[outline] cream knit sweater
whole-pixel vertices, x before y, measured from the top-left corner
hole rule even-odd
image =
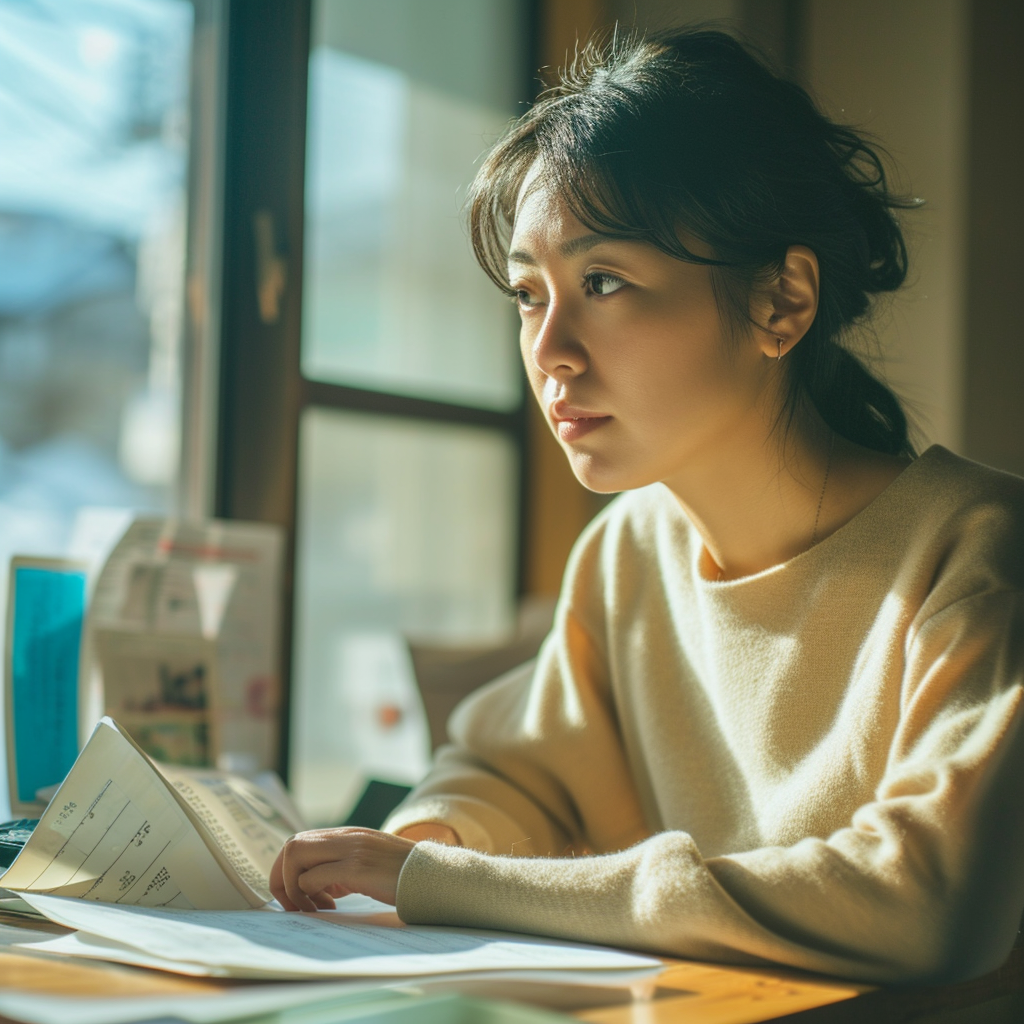
[[[385,825],[393,832],[419,821],[445,821],[460,833],[464,848],[420,842],[407,860],[398,885],[398,914],[408,922],[490,927],[593,941],[687,957],[747,964],[775,963],[874,981],[966,977],[998,966],[1013,943],[1024,901],[1024,481],[968,462],[935,445],[914,462],[865,510],[805,554],[756,575],[727,582],[707,582],[697,569],[702,540],[662,484],[625,494],[610,505],[583,534],[570,561],[553,631],[534,666],[496,680],[462,704],[451,721],[454,744],[441,750],[431,773]]]

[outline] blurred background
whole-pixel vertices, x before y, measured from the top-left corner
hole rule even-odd
[[[275,522],[287,530],[283,677],[289,682],[283,765],[304,812],[314,821],[340,821],[368,776],[412,782],[428,756],[421,713],[408,694],[409,667],[464,661],[542,633],[569,548],[600,502],[576,484],[547,429],[524,398],[513,310],[474,266],[460,212],[466,187],[486,148],[591,32],[612,27],[651,29],[702,20],[741,34],[807,87],[833,116],[871,131],[889,149],[901,187],[927,203],[907,221],[912,250],[911,284],[874,321],[884,372],[910,405],[920,447],[933,443],[1024,475],[1024,355],[1016,293],[1024,265],[1023,4],[1008,0],[425,0],[0,0],[0,556],[66,552],[81,508],[100,506]]]
[[[76,510],[83,504],[110,503],[165,510],[176,502],[181,430],[181,329],[189,147],[189,84],[194,15],[188,2],[1,3],[0,13],[0,553],[60,550],[67,540]]]

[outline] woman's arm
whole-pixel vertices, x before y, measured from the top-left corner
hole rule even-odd
[[[909,644],[902,720],[893,742],[890,766],[872,802],[860,808],[847,826],[828,836],[707,859],[684,831],[663,832],[620,852],[572,859],[498,856],[427,842],[387,847],[405,841],[392,836],[332,863],[358,862],[351,874],[323,875],[348,890],[377,869],[407,922],[501,928],[637,948],[680,956],[737,963],[777,963],[844,976],[887,982],[974,975],[999,965],[1011,945],[1024,903],[1024,802],[1020,795],[1024,766],[1024,599],[1018,594],[985,594],[959,602],[928,620]],[[322,884],[318,874],[300,882],[305,893]]]
[[[384,830],[416,839],[437,839],[428,830],[442,830],[447,839],[457,836],[457,843],[485,852],[518,855],[561,853],[569,843],[572,824],[558,780],[536,771],[532,786],[522,779],[525,764],[508,776],[478,752],[506,749],[515,744],[515,736],[531,687],[537,685],[534,662],[518,667],[471,696],[448,723],[453,743],[439,750],[427,778],[404,800],[383,825]],[[555,741],[553,723],[546,731]]]
[[[524,664],[476,693],[458,709],[449,725],[455,743],[442,749],[427,778],[392,815],[381,832],[363,828],[314,829],[292,837],[279,854],[270,877],[270,890],[287,910],[310,910],[333,908],[334,899],[355,891],[395,904],[399,874],[415,844],[424,841],[522,857],[542,852],[555,857],[564,852],[580,828],[573,811],[574,800],[559,772],[559,762],[568,758],[580,764],[616,765],[622,756],[603,748],[613,733],[599,721],[607,715],[601,696],[578,694],[569,704],[576,712],[567,717],[563,703],[567,683],[559,675],[559,657],[541,655],[540,665]],[[592,728],[587,728],[581,710],[591,704]]]
[[[448,724],[453,743],[441,750],[428,776],[385,823],[385,830],[403,834],[411,826],[434,822],[446,825],[458,835],[461,845],[486,853],[522,857],[560,857],[592,850],[604,851],[622,849],[649,835],[622,742],[618,713],[609,687],[607,662],[599,643],[573,612],[562,608],[535,665],[524,665],[472,695],[457,710]],[[587,570],[576,570],[574,583],[596,592]]]
[[[288,911],[333,908],[335,898],[357,891],[394,904],[399,875],[415,843],[425,841],[515,857],[563,855],[593,843],[592,834],[610,840],[604,848],[620,848],[648,833],[642,824],[593,641],[571,616],[563,616],[536,663],[523,665],[478,691],[458,708],[448,726],[454,742],[441,750],[428,776],[390,817],[381,833],[359,827],[313,830],[292,837],[278,856],[269,881],[272,893]]]
[[[404,866],[397,892],[399,914],[407,921],[495,927],[626,946],[692,958],[741,963],[777,963],[838,975],[885,982],[973,976],[999,966],[1010,948],[1024,907],[1024,596],[1003,592],[966,598],[929,619],[909,643],[901,721],[891,745],[890,763],[873,801],[858,809],[849,824],[831,835],[705,859],[687,832],[663,832],[619,853],[572,860],[516,860],[425,843],[414,848]]]

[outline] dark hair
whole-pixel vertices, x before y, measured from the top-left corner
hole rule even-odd
[[[820,269],[819,307],[811,329],[790,354],[785,407],[791,418],[802,400],[809,399],[832,429],[850,440],[884,453],[914,454],[900,400],[840,342],[847,329],[869,312],[872,294],[897,290],[907,275],[907,249],[893,211],[918,205],[891,192],[879,152],[857,130],[828,120],[801,87],[782,78],[732,37],[714,30],[681,29],[647,38],[613,36],[607,43],[589,43],[553,87],[508,129],[479,170],[469,195],[470,232],[475,253],[483,269],[508,295],[507,253],[519,192],[529,169],[538,158],[544,165],[544,185],[561,195],[571,212],[590,230],[610,236],[644,240],[677,259],[712,265],[719,304],[749,325],[750,288],[781,273],[787,247],[803,243],[816,254]],[[684,245],[682,232],[709,245],[713,258],[699,256]]]

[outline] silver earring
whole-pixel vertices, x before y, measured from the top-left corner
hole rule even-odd
[[[777,338],[778,348],[777,361],[780,361],[782,357],[782,353],[783,339],[780,337]]]

